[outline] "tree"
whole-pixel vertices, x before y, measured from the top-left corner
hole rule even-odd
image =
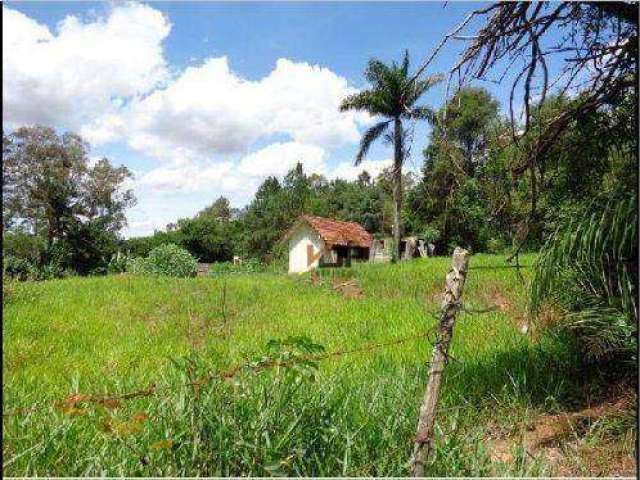
[[[441,111],[439,116],[441,120],[435,125],[433,138],[448,142],[450,146],[457,150],[462,161],[460,167],[469,175],[474,176],[476,166],[483,162],[487,149],[489,129],[496,120],[498,115],[498,102],[483,88],[468,87],[460,89]]]
[[[572,125],[595,113],[614,109],[629,98],[633,98],[632,122],[628,119],[615,128],[624,132],[630,122],[635,136],[638,126],[638,7],[632,2],[497,2],[473,11],[450,33],[446,36],[417,72],[426,68],[446,43],[453,39],[469,42],[450,72],[449,78],[456,76],[460,86],[477,79],[501,82],[506,78],[511,78],[509,108],[511,119],[511,138],[522,154],[519,162],[510,168],[514,176],[519,178],[527,172],[530,178],[530,208],[525,225],[535,223],[538,190],[537,165],[553,155],[552,151]],[[557,114],[546,119],[544,124],[539,123],[537,135],[530,136],[535,111],[544,105],[552,95],[570,98]],[[514,105],[517,94],[521,96],[524,109],[524,125],[518,125]],[[515,256],[525,241],[521,241],[511,258]],[[562,68],[549,68],[555,60]],[[514,76],[506,75],[510,71],[516,72]],[[558,37],[557,30],[565,33]]]
[[[422,78],[418,75],[409,75],[409,55],[407,51],[400,66],[395,61],[389,66],[376,59],[370,60],[364,74],[366,79],[372,84],[371,88],[345,98],[340,106],[340,111],[355,110],[365,111],[375,116],[384,118],[366,131],[362,138],[355,162],[356,166],[361,163],[373,142],[383,136],[394,145],[393,183],[394,219],[393,228],[396,258],[400,257],[402,191],[402,168],[406,152],[406,137],[403,121],[425,120],[433,122],[435,118],[434,112],[428,106],[417,106],[416,103],[427,90],[442,80],[440,74]],[[393,133],[387,133],[393,125]]]
[[[212,204],[204,209],[200,212],[198,214],[199,217],[206,217],[211,218],[215,220],[222,220],[226,221],[230,220],[231,216],[231,210],[229,201],[225,196],[221,196],[212,203]]]
[[[407,212],[409,223],[415,232],[423,232],[430,228],[438,231],[441,235],[436,245],[438,251],[444,252],[458,245],[477,251],[484,250],[490,237],[499,235],[492,229],[490,208],[484,194],[486,165],[492,158],[492,140],[498,121],[498,103],[486,90],[479,88],[463,88],[437,112],[438,120],[431,131],[429,145],[425,150],[422,177],[416,188],[409,193],[407,203],[411,207]]]
[[[3,224],[6,232],[20,232],[45,239],[45,246],[40,256],[40,266],[55,260],[61,268],[72,268],[81,273],[85,273],[107,262],[111,253],[116,247],[117,234],[126,223],[124,211],[135,203],[133,192],[125,187],[125,181],[132,176],[126,167],[113,167],[105,157],[90,167],[88,156],[89,146],[77,135],[70,133],[59,135],[51,128],[40,126],[20,128],[3,137]]]

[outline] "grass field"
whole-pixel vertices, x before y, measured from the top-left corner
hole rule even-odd
[[[425,386],[431,344],[423,337],[291,368],[278,368],[255,372],[245,369],[229,380],[215,380],[195,387],[188,382],[274,352],[265,348],[270,340],[305,335],[331,353],[418,335],[434,325],[449,258],[419,259],[397,265],[358,265],[350,270],[324,270],[319,283],[307,275],[296,277],[274,274],[226,275],[204,278],[182,279],[117,276],[70,279],[14,285],[4,303],[3,420],[5,474],[64,476],[89,475],[310,475],[323,476],[406,475],[418,411]],[[529,329],[526,334],[525,286],[501,256],[474,255],[464,295],[466,311],[459,316],[442,393],[434,456],[427,475],[525,475],[625,473],[631,460],[635,432],[628,414],[609,409],[598,417],[599,425],[577,428],[585,421],[572,413],[566,427],[545,443],[528,432],[540,432],[546,424],[557,424],[560,413],[580,411],[586,393],[577,355],[566,340]],[[143,389],[153,383],[158,389],[157,394],[106,405],[69,400],[71,394],[119,394]],[[331,276],[354,277],[362,289],[362,297],[348,298],[331,289]],[[616,464],[600,465],[599,448],[617,457]],[[531,266],[535,257],[526,255],[521,263]],[[493,306],[491,313],[472,313]],[[15,412],[36,405],[38,409]]]

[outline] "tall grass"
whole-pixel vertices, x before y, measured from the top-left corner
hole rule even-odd
[[[431,345],[423,338],[388,347],[310,362],[294,368],[277,368],[256,372],[246,369],[230,379],[193,384],[207,373],[266,356],[296,354],[296,344],[269,341],[304,335],[330,352],[413,335],[432,327],[449,259],[427,259],[393,265],[359,265],[350,270],[323,271],[322,276],[354,276],[363,288],[364,298],[345,299],[323,283],[314,285],[308,276],[294,277],[273,274],[217,276],[213,278],[173,279],[119,276],[104,278],[72,279],[20,285],[5,307],[4,412],[38,403],[44,408],[3,418],[5,473],[12,475],[155,475],[304,475],[325,476],[406,475],[418,410],[424,389]],[[473,256],[464,301],[469,312],[499,302],[501,309],[485,314],[463,313],[458,323],[443,387],[434,456],[428,475],[543,475],[551,473],[544,458],[534,459],[515,447],[512,462],[492,461],[486,438],[487,424],[510,428],[538,412],[555,412],[579,396],[580,382],[576,371],[577,353],[556,337],[533,338],[518,332],[526,307],[526,292],[514,269],[505,268],[502,257]],[[73,393],[120,393],[141,389],[152,383],[158,387],[158,394],[110,405],[80,402],[72,408],[49,406]]]

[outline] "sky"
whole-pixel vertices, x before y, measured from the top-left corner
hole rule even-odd
[[[338,106],[344,97],[368,87],[362,73],[371,56],[386,61],[399,60],[407,49],[415,67],[424,60],[446,33],[482,4],[465,2],[383,3],[229,3],[181,2],[130,3],[64,2],[3,2],[3,126],[7,131],[22,125],[42,124],[81,134],[91,145],[90,161],[106,156],[114,165],[126,165],[135,175],[126,186],[134,189],[138,204],[128,211],[127,237],[149,234],[180,218],[191,216],[224,194],[235,208],[248,204],[260,183],[269,175],[282,176],[300,160],[308,173],[317,172],[331,178],[354,179],[363,168],[375,175],[390,164],[391,147],[382,143],[374,146],[359,169],[352,165],[362,133],[377,120],[362,112],[339,112]],[[464,45],[454,41],[440,52],[426,74],[448,72]],[[422,161],[421,152],[428,142],[428,125],[417,125],[407,169],[419,171]],[[446,89],[443,83],[425,94],[421,103],[437,108],[444,104]],[[508,86],[484,85],[505,105]]]

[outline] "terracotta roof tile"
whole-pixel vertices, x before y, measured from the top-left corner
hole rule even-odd
[[[326,243],[333,245],[344,246],[349,245],[367,248],[371,246],[373,236],[363,228],[360,224],[353,222],[348,222],[308,215],[303,215],[298,219],[308,223],[320,236]]]

